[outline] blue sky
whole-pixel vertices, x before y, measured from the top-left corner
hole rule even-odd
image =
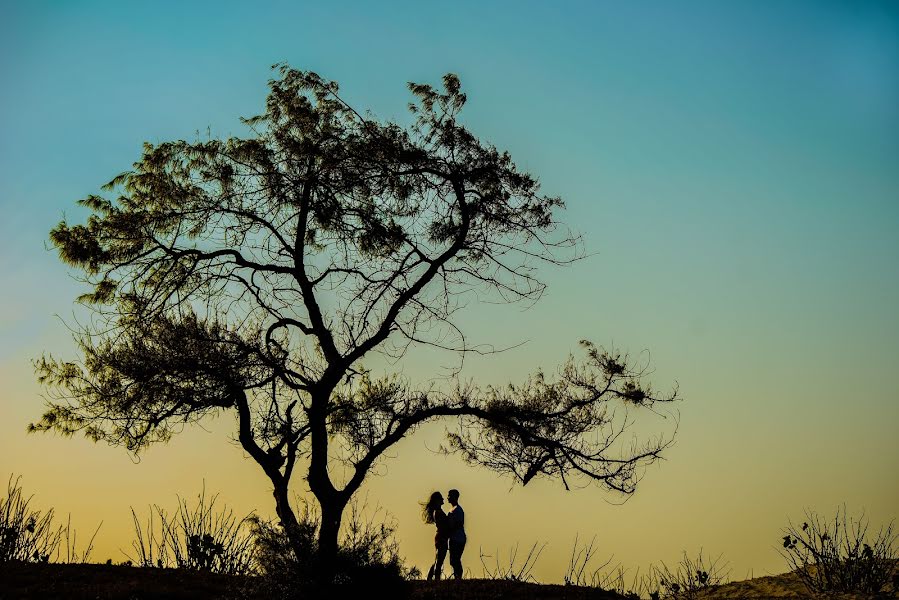
[[[530,309],[473,307],[466,322],[496,345],[532,340],[518,351],[470,364],[467,375],[483,380],[513,379],[534,367],[558,364],[583,336],[637,352],[650,348],[659,387],[678,381],[684,396],[680,441],[668,462],[649,475],[623,518],[644,524],[673,498],[681,498],[689,527],[659,552],[738,538],[730,552],[738,569],[777,564],[767,541],[786,517],[813,503],[826,511],[844,500],[887,519],[899,503],[899,448],[891,435],[899,416],[899,315],[899,9],[894,2],[654,2],[258,3],[1,2],[0,10],[0,265],[0,379],[4,381],[2,437],[10,448],[41,454],[48,438],[24,437],[24,422],[38,414],[40,396],[27,362],[44,350],[71,354],[67,333],[55,315],[69,318],[79,287],[45,244],[47,232],[64,214],[79,217],[74,202],[131,165],[144,141],[245,133],[237,118],[261,111],[270,64],[283,61],[340,82],[347,100],[383,118],[406,120],[407,80],[437,83],[444,72],[457,72],[470,99],[463,116],[472,130],[510,153],[569,205],[564,217],[583,233],[590,258],[571,268],[544,273],[550,287],[545,301]],[[0,472],[22,471],[52,496],[55,488],[30,461],[0,457]],[[723,504],[755,524],[724,533],[706,517]],[[713,471],[721,494],[697,492],[704,502],[677,490]],[[516,503],[566,502],[560,490],[517,492]],[[752,494],[776,481],[785,498],[753,504]],[[429,359],[410,356],[405,373],[427,377]],[[72,453],[83,464],[112,449],[89,447]],[[396,467],[400,474],[429,466],[413,461]],[[409,523],[408,546],[419,553],[414,525]],[[603,495],[595,490],[574,502],[590,503]],[[588,527],[608,527],[609,512]],[[634,548],[633,561],[652,560]],[[222,479],[223,495],[238,496]]]

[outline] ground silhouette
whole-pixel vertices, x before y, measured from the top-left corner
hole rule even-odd
[[[75,600],[238,600],[278,600],[261,591],[257,579],[173,569],[140,568],[114,565],[20,564],[0,565],[0,600],[17,600],[60,597]],[[410,600],[625,600],[625,596],[609,591],[598,590],[594,588],[496,580],[471,579],[458,581],[412,581],[408,588]],[[812,597],[795,574],[787,573],[729,583],[697,594],[696,599],[717,600],[807,599]],[[840,594],[827,597],[831,600],[863,600],[862,595]],[[890,591],[866,598],[899,598],[899,593]],[[375,597],[377,590],[368,590],[368,597]]]

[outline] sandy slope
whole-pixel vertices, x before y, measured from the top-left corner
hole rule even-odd
[[[814,598],[804,586],[796,575],[791,573],[781,575],[761,577],[725,584],[698,596],[701,600],[749,599]],[[827,596],[828,600],[862,600],[865,596],[844,594]],[[876,597],[881,598],[899,598],[899,594],[893,593],[888,593]]]

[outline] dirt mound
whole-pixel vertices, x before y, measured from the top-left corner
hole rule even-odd
[[[697,600],[719,600],[742,599],[750,600],[759,599],[811,599],[816,597],[809,593],[798,577],[793,572],[780,575],[760,577],[747,580],[728,583],[715,588],[699,595]],[[827,600],[870,600],[870,596],[846,594],[827,595]],[[874,597],[879,598],[899,598],[899,594],[893,593],[886,593]]]

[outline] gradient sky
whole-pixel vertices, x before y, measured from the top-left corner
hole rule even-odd
[[[231,416],[185,432],[167,446],[151,448],[136,465],[124,450],[24,431],[43,406],[29,361],[45,351],[75,357],[64,322],[79,316],[71,300],[84,291],[47,246],[47,233],[64,215],[81,219],[74,202],[131,165],[146,141],[244,133],[237,117],[261,112],[272,62],[285,61],[339,82],[347,100],[384,118],[406,120],[407,81],[438,83],[444,72],[458,73],[470,100],[462,116],[473,131],[511,152],[518,164],[540,177],[546,192],[566,199],[565,219],[583,233],[590,258],[563,270],[543,270],[549,293],[534,308],[472,306],[463,321],[478,341],[507,345],[528,340],[519,350],[467,362],[465,375],[483,383],[504,383],[542,366],[551,372],[585,338],[633,352],[651,351],[654,383],[662,389],[678,381],[683,398],[678,443],[623,505],[594,486],[566,493],[558,483],[534,482],[525,487],[427,451],[441,441],[442,425],[429,426],[402,444],[365,489],[397,518],[403,553],[421,568],[431,561],[432,531],[420,522],[417,503],[435,489],[461,489],[470,532],[465,561],[475,575],[482,572],[478,555],[543,540],[549,544],[533,574],[545,582],[561,579],[575,535],[597,537],[600,554],[633,569],[703,549],[730,562],[732,579],[785,570],[776,550],[781,528],[808,508],[831,514],[840,503],[880,524],[899,515],[899,157],[899,8],[891,2],[649,2],[259,3],[0,2],[0,477],[16,472],[37,506],[56,506],[86,536],[102,520],[93,559],[121,561],[131,542],[129,506],[174,505],[176,493],[193,497],[203,481],[239,512],[274,513],[266,479],[230,439]],[[407,377],[426,380],[451,359],[420,352],[399,366]]]

